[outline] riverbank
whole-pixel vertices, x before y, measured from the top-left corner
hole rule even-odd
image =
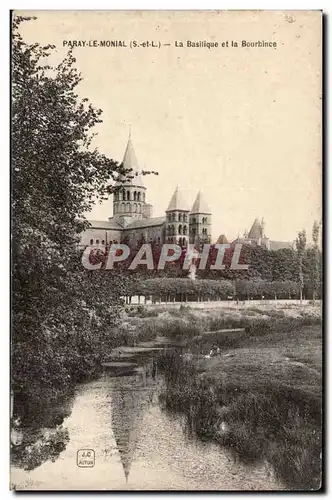
[[[95,354],[96,367],[86,383],[86,387],[98,387],[107,380],[107,384],[115,385],[120,378],[114,374],[114,365],[121,365],[121,370],[129,366],[132,374],[123,378],[129,382],[133,377],[141,383],[154,384],[154,376],[148,372],[153,358],[158,360],[157,375],[159,402],[170,418],[184,424],[188,435],[211,443],[221,454],[215,461],[217,469],[222,455],[225,463],[229,460],[236,468],[250,466],[248,470],[271,471],[272,484],[266,478],[253,488],[290,489],[318,489],[320,481],[321,421],[321,319],[320,303],[304,306],[270,307],[265,305],[250,308],[230,307],[226,309],[196,310],[186,306],[173,310],[162,308],[152,315],[147,308],[126,311],[121,320],[121,326],[106,332]],[[36,456],[30,454],[30,444],[23,439],[22,446],[29,451],[29,456],[19,452],[16,462],[34,470],[51,454],[54,460],[66,449],[76,434],[62,432],[62,428],[72,412],[71,403],[62,414],[49,413],[45,404],[38,404],[36,415],[33,419],[33,443],[41,428],[55,427],[55,435],[47,438],[45,451],[39,437],[33,448]],[[208,357],[212,345],[217,345],[221,351],[220,356]],[[137,356],[145,361],[137,369]],[[216,489],[224,484],[218,480],[215,485]],[[166,439],[180,440],[174,434]],[[50,402],[50,409],[55,409],[54,403]],[[99,372],[104,374],[101,378],[96,378]],[[232,331],[220,331],[230,327]],[[77,386],[80,392],[84,385]]]
[[[247,462],[267,462],[272,465],[277,478],[284,483],[286,489],[299,490],[318,489],[320,485],[321,451],[321,328],[318,309],[313,306],[310,310],[276,311],[279,316],[256,320],[240,318],[238,323],[247,322],[244,332],[199,334],[186,337],[185,344],[187,353],[184,357],[175,351],[160,355],[159,366],[166,378],[166,388],[160,396],[166,409],[185,417],[187,431],[216,442],[227,448],[233,456]],[[213,343],[221,347],[221,355],[212,358],[204,357]],[[219,324],[216,318],[209,318],[209,324]],[[259,310],[258,314],[268,316],[267,312]]]
[[[199,309],[183,304],[176,307],[162,306],[147,307],[140,305],[127,307],[121,319],[121,325],[109,332],[115,345],[127,345],[134,346],[141,342],[153,342],[157,336],[165,337],[177,343],[187,344],[188,340],[203,334],[208,331],[214,331],[227,328],[247,328],[256,327],[258,323],[265,326],[280,321],[292,329],[292,325],[320,323],[321,319],[321,302],[310,304],[262,304],[249,307],[245,304],[230,305],[221,309],[217,305],[208,309]],[[238,340],[242,346],[242,339],[239,335],[232,339],[233,344]],[[245,340],[248,335],[244,335]],[[225,342],[225,336],[222,341]]]

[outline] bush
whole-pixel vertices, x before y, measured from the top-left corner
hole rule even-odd
[[[236,290],[230,281],[220,280],[191,280],[187,278],[151,278],[133,283],[131,287],[131,294],[134,295],[149,296],[162,297],[169,300],[178,296],[185,297],[189,297],[202,300],[206,298],[213,299],[227,299],[228,296],[233,296]]]

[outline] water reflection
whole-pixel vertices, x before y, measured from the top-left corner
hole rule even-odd
[[[21,402],[16,403],[14,417],[11,432],[11,463],[16,466],[26,470],[32,470],[38,467],[47,460],[54,462],[65,449],[69,441],[69,433],[67,428],[64,424],[65,419],[69,417],[71,413],[73,404],[73,396],[64,398],[56,404],[47,401],[47,394],[44,394],[46,401],[39,398],[38,403],[30,401],[25,404]]]
[[[58,422],[51,427],[24,426],[22,442],[13,453],[13,465],[11,479],[14,487],[19,490],[192,490],[276,489],[279,487],[263,466],[250,469],[240,464],[234,464],[218,446],[186,439],[179,420],[162,412],[158,404],[159,380],[153,378],[151,370],[141,365],[141,370],[129,376],[114,377],[107,373],[99,379],[79,386],[75,396],[63,411],[62,422],[58,410],[57,418],[48,416],[47,422]],[[77,467],[77,450],[93,449],[95,453],[95,466],[90,468]]]
[[[137,375],[133,377],[117,377],[112,379],[112,428],[126,479],[127,482],[133,458],[139,438],[140,427],[145,413],[152,401],[155,385],[148,379]]]

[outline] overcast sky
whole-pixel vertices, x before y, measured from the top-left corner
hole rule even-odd
[[[97,126],[95,143],[101,151],[118,161],[122,161],[130,125],[137,158],[142,169],[158,170],[159,176],[146,176],[147,200],[154,205],[154,216],[162,216],[178,183],[189,203],[193,204],[197,191],[201,189],[212,211],[212,234],[215,239],[223,232],[230,240],[250,227],[255,217],[265,217],[266,235],[275,240],[294,240],[299,229],[305,228],[310,235],[313,222],[321,219],[321,18],[319,12],[227,12],[147,12],[143,13],[36,11],[37,21],[26,23],[21,32],[27,41],[54,44],[59,48],[58,57],[64,55],[63,40],[97,40],[152,41],[172,44],[161,48],[121,48],[87,47],[74,49],[77,65],[83,77],[79,90],[81,97],[88,97],[95,106],[103,110],[103,123]],[[175,48],[175,41],[213,41],[214,42],[252,40],[277,41],[277,48]],[[92,209],[91,219],[106,219],[112,215],[112,200]]]

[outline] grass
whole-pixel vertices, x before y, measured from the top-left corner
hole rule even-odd
[[[161,399],[166,409],[184,416],[187,430],[205,439],[212,439],[231,451],[234,456],[246,461],[267,461],[272,464],[277,477],[281,479],[287,489],[296,490],[317,490],[320,486],[321,454],[321,327],[317,316],[302,315],[298,318],[280,317],[272,322],[264,320],[249,322],[244,333],[205,335],[192,336],[187,340],[194,357],[192,361],[187,361],[176,352],[165,352],[159,359],[159,366],[165,375],[166,384]],[[211,359],[202,358],[199,354],[216,342],[222,349],[222,355]],[[219,327],[219,323],[215,321],[214,326]]]
[[[180,345],[191,352],[193,360],[188,362],[175,351],[168,351],[159,357],[159,368],[165,373],[166,386],[160,397],[166,409],[184,417],[187,431],[202,438],[216,441],[229,450],[235,458],[250,462],[266,461],[273,465],[276,476],[291,490],[315,490],[320,487],[321,447],[321,306],[317,303],[308,306],[290,305],[264,305],[253,307],[230,306],[222,309],[194,309],[187,305],[177,309],[162,307],[151,309],[143,307],[128,310],[121,327],[117,332],[116,344],[135,345],[140,342],[153,340],[158,336],[167,337],[175,345]],[[215,343],[221,348],[221,356],[209,359],[203,357]],[[219,332],[228,328],[245,328],[242,332]]]

